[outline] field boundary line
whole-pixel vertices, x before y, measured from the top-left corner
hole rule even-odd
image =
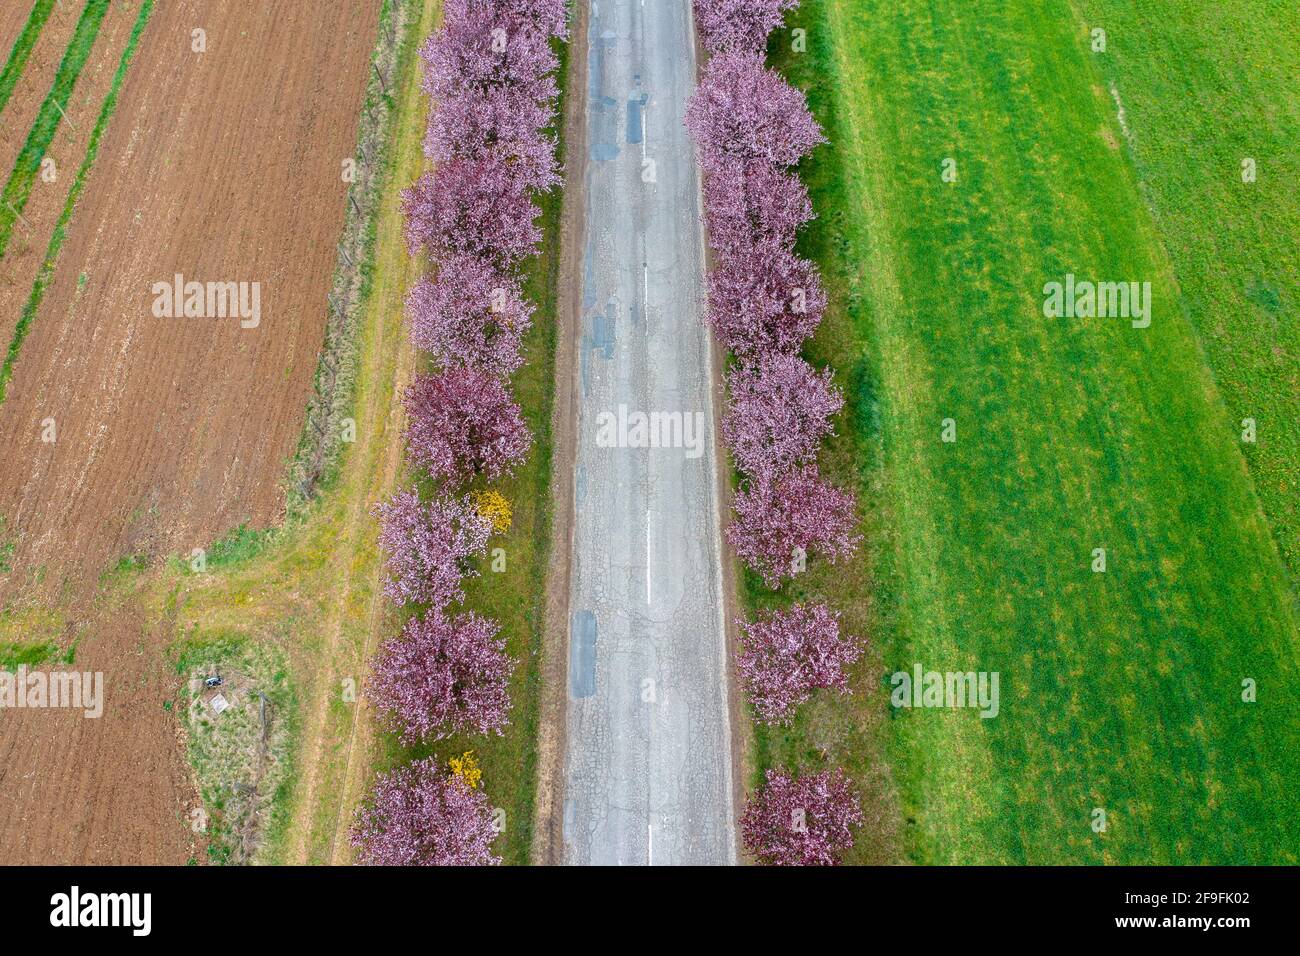
[[[412,0],[384,0],[380,10],[376,45],[372,53],[354,153],[355,175],[344,200],[344,222],[326,306],[325,334],[314,377],[313,387],[295,454],[285,477],[287,510],[306,504],[332,483],[340,466],[341,439],[338,425],[355,399],[358,352],[358,327],[368,303],[373,282],[377,224],[382,210],[382,200],[397,131],[391,127],[391,118],[397,108],[394,84],[403,65],[405,37],[413,18],[420,18]]]
[[[368,706],[359,701],[353,710],[343,765],[340,799],[330,837],[327,864],[339,864],[340,833],[346,833],[350,822],[347,809],[354,784],[360,784],[361,768],[353,769],[360,728],[370,720]],[[425,10],[420,3],[409,0],[395,0],[402,21],[391,49],[394,74],[404,66],[411,68],[403,53],[412,30],[417,43],[419,27],[424,19]],[[370,599],[362,640],[360,662],[363,673],[374,648],[374,639],[383,621],[386,608],[381,589],[376,589]],[[414,369],[414,353],[403,340],[400,325],[396,328],[398,357],[394,371],[393,395],[401,394]],[[394,487],[404,459],[402,442],[390,442],[383,457],[382,489]],[[382,184],[392,186],[400,157],[395,147],[400,140],[400,131],[392,128],[392,139],[381,146],[385,151]],[[400,401],[389,400],[385,436],[402,434],[404,407]],[[367,529],[365,499],[359,497],[353,504],[349,531],[354,537]],[[384,130],[390,130],[391,117],[401,117],[401,102],[386,94],[387,110],[379,125]],[[367,231],[373,236],[382,212],[382,197],[378,196],[370,213]],[[335,623],[334,646],[341,636],[348,601],[345,594],[338,606],[341,613]],[[368,268],[373,268],[375,260],[373,241],[368,251]],[[373,306],[368,287],[364,301],[367,309]],[[350,567],[347,579],[350,585],[352,576]]]
[[[566,164],[561,217],[552,385],[550,502],[553,512],[548,534],[550,557],[543,587],[539,676],[538,726],[535,738],[536,777],[529,859],[531,865],[554,865],[562,863],[563,792],[567,734],[567,687],[568,627],[575,524],[574,465],[576,461],[579,330],[580,326],[582,235],[586,188],[579,163]],[[574,4],[569,51],[567,94],[561,119],[566,158],[586,154],[585,106],[587,95],[588,24],[589,8],[586,0]]]

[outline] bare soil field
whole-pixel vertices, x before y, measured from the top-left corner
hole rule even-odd
[[[0,342],[7,346],[31,290],[76,172],[86,152],[88,140],[121,59],[139,9],[138,3],[128,7],[110,4],[94,46],[65,110],[66,114],[45,156],[54,161],[56,180],[50,184],[38,178],[8,247],[0,258]],[[57,6],[44,30],[13,97],[1,117],[6,135],[0,148],[0,176],[7,177],[48,92],[78,16],[69,8],[60,16]]]
[[[181,755],[176,719],[162,704],[175,693],[175,678],[163,652],[170,637],[165,627],[149,627],[138,610],[128,606],[103,608],[92,614],[73,670],[104,673],[104,711],[94,720],[75,710],[5,710],[0,732],[0,864],[180,864],[200,856],[201,837],[190,827],[200,802]]]
[[[14,43],[22,31],[27,21],[33,6],[31,0],[11,0],[0,5],[0,66],[7,58]]]
[[[325,302],[344,213],[343,159],[352,155],[369,56],[374,46],[379,0],[331,0],[321,3],[180,0],[157,5],[123,87],[120,102],[74,219],[55,276],[25,343],[0,413],[0,509],[17,541],[13,573],[0,579],[0,602],[38,598],[67,609],[68,633],[80,636],[74,667],[105,672],[107,705],[100,721],[53,711],[13,712],[0,721],[0,792],[0,862],[182,863],[197,852],[188,816],[196,801],[172,714],[163,707],[176,691],[164,652],[173,628],[132,607],[92,600],[103,570],[124,555],[188,554],[242,523],[264,527],[283,516],[285,466],[297,444],[324,330]],[[187,281],[260,283],[260,324],[245,329],[238,318],[156,318],[153,286],[178,274]],[[206,32],[206,53],[190,49],[194,29]],[[53,418],[56,441],[41,441],[48,420]]]
[[[13,95],[0,117],[0,176],[8,176],[45,98],[49,92],[68,42],[73,35],[80,12],[69,7],[61,8],[56,6],[44,26],[14,90]],[[125,21],[127,34],[136,11],[111,4],[105,16],[97,46],[115,21]],[[0,39],[0,65],[8,57],[12,44],[25,25],[28,11],[24,9],[22,18],[13,28],[15,33],[6,40]],[[80,100],[80,83],[74,97]],[[89,72],[91,64],[87,63],[83,76]]]
[[[188,1],[158,5],[124,87],[123,96],[45,301],[26,342],[0,416],[0,511],[19,535],[13,582],[44,568],[42,593],[79,585],[120,555],[187,553],[243,522],[265,526],[283,512],[280,480],[298,437],[322,336],[325,297],[343,214],[342,160],[352,154],[368,53],[373,44],[378,1],[316,5]],[[243,328],[239,319],[154,318],[152,286],[180,274],[195,282],[260,282],[261,320],[257,328]],[[206,30],[207,52],[191,52],[191,30]],[[57,441],[42,442],[42,420],[55,419]]]

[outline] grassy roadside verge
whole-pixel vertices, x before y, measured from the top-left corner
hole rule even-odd
[[[756,764],[842,763],[856,776],[878,821],[860,837],[851,862],[901,857],[929,863],[1253,863],[1293,861],[1298,834],[1284,797],[1300,784],[1300,760],[1282,741],[1300,732],[1295,714],[1275,695],[1244,701],[1243,679],[1282,688],[1297,681],[1295,616],[1289,588],[1218,393],[1181,305],[1172,269],[1120,145],[1123,133],[1067,3],[982,6],[869,0],[805,0],[790,24],[808,29],[808,53],[792,54],[787,31],[774,38],[774,60],[805,90],[833,140],[802,169],[820,216],[800,245],[823,266],[834,304],[808,355],[836,366],[850,403],[822,465],[835,480],[858,487],[870,542],[865,558],[848,568],[810,567],[795,596],[822,596],[848,611],[876,643],[847,701],[818,697],[789,729],[759,734]],[[1041,287],[1068,272],[1107,280],[1152,282],[1155,321],[1142,331],[1122,319],[1046,320]],[[896,710],[888,705],[888,675],[917,664],[940,671],[999,672],[1000,716],[983,721],[972,710]],[[1106,573],[1089,568],[1095,547],[1108,549]],[[940,179],[946,157],[956,158],[957,182]],[[957,441],[941,441],[943,419],[956,420]],[[750,605],[773,599],[749,580]],[[1092,829],[1097,808],[1108,814],[1104,832]]]
[[[50,240],[30,296],[20,316],[0,370],[0,405],[2,405],[25,339],[38,312],[46,291],[54,276],[55,267],[78,201],[97,157],[103,136],[107,129],[116,107],[121,86],[135,53],[154,6],[154,0],[144,0],[90,137],[85,156],[76,174]],[[6,210],[0,210],[0,251],[9,235],[3,231],[3,215]],[[38,157],[32,167],[32,176],[41,163]],[[94,38],[86,46],[87,55]],[[26,187],[30,191],[30,178]],[[20,155],[19,166],[24,161]]]
[[[37,0],[32,9],[24,28],[11,49],[3,70],[0,74],[0,113],[4,110],[13,93],[44,26],[54,8],[55,0]]]
[[[18,217],[24,209],[47,149],[57,131],[68,101],[98,36],[100,27],[111,0],[88,0],[58,67],[53,84],[42,105],[0,197],[0,257],[5,253]]]
[[[817,218],[802,231],[797,251],[817,263],[828,298],[826,316],[804,354],[816,367],[831,366],[847,400],[835,432],[824,443],[819,455],[820,470],[830,481],[858,493],[864,538],[861,552],[850,561],[834,565],[815,560],[779,593],[768,590],[759,577],[738,564],[741,611],[748,619],[764,608],[782,608],[796,601],[824,601],[841,614],[844,630],[869,637],[868,651],[849,675],[853,695],[843,698],[820,692],[798,710],[790,727],[772,727],[753,722],[748,787],[760,787],[766,769],[801,767],[816,770],[843,767],[856,782],[868,823],[845,862],[855,864],[891,864],[904,859],[898,797],[887,750],[889,727],[875,688],[883,665],[880,636],[893,629],[896,600],[888,496],[883,494],[884,482],[879,390],[881,374],[879,352],[872,342],[869,310],[861,291],[867,282],[869,226],[857,210],[845,180],[846,165],[862,161],[851,150],[841,94],[827,78],[833,67],[830,30],[822,2],[806,0],[787,19],[787,27],[808,30],[808,52],[793,53],[790,29],[778,29],[770,40],[768,62],[804,92],[829,141],[801,163],[797,172],[809,190]]]

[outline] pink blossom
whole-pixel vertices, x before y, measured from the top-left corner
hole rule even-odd
[[[798,6],[798,0],[695,0],[694,7],[696,20],[704,46],[711,53],[735,50],[762,51],[772,30],[781,25],[785,12]]]
[[[503,88],[511,88],[540,103],[554,99],[559,92],[553,75],[558,66],[558,59],[550,46],[546,29],[507,9],[511,4],[486,2],[479,0],[448,0],[444,5],[444,25],[427,39],[418,52],[425,64],[424,90],[436,101]]]
[[[480,474],[492,479],[508,474],[525,459],[532,444],[532,437],[518,407],[501,381],[484,372],[468,368],[449,368],[435,375],[418,375],[406,392],[405,402],[408,418],[406,437],[409,456],[435,479],[448,478],[458,483]]]
[[[803,93],[789,85],[781,75],[766,68],[761,53],[734,52],[715,55],[707,62],[701,82],[687,105],[686,122],[695,140],[701,164],[709,174],[729,159],[765,159],[779,166],[793,166],[814,147],[824,141],[820,128],[810,113]]]
[[[385,641],[374,662],[367,692],[373,705],[388,714],[404,745],[441,739],[453,733],[499,733],[508,722],[510,703],[508,685],[514,662],[506,652],[504,640],[498,639],[499,624],[469,612],[448,618],[434,611],[425,617],[409,619],[401,635]]]
[[[751,476],[785,473],[796,465],[809,462],[815,457],[819,443],[832,429],[832,418],[844,405],[842,393],[832,385],[832,371],[828,368],[820,374],[801,358],[791,354],[769,353],[760,357],[754,365],[737,365],[728,374],[728,405],[722,421],[722,435],[740,470]]]
[[[533,253],[542,237],[535,221],[539,211],[531,201],[527,181],[500,158],[489,157],[477,159],[454,159],[423,175],[414,185],[403,192],[403,209],[406,220],[406,237],[412,256],[424,247],[437,260],[457,253],[487,258],[504,268]]]
[[[750,481],[747,488],[737,493],[733,503],[734,517],[725,534],[735,553],[773,589],[798,572],[796,560],[819,552],[835,561],[853,554],[861,538],[856,532],[856,502],[853,495],[822,482],[815,465],[807,465],[776,478],[763,475]]]
[[[479,514],[469,499],[438,498],[427,504],[421,503],[418,493],[413,489],[396,494],[390,501],[376,506],[375,513],[381,520],[380,546],[386,556],[385,567],[388,578],[383,591],[398,606],[423,604],[439,611],[464,597],[460,579],[471,573],[465,565],[469,559],[484,553],[491,530],[491,522]]]
[[[492,807],[484,791],[470,787],[464,780],[441,770],[436,759],[430,757],[379,776],[368,801],[359,808],[349,835],[361,864],[387,866],[476,866],[500,864],[500,858],[492,855],[490,847],[496,836]]]
[[[705,178],[704,191],[705,216],[711,248],[723,258],[749,254],[762,247],[792,251],[798,229],[814,217],[807,190],[796,175],[784,171],[765,160],[732,160],[720,164]]]
[[[548,104],[540,104],[512,88],[493,88],[486,91],[460,94],[443,99],[432,112],[424,146],[426,155],[439,165],[455,159],[473,159],[491,156],[501,161],[529,189],[547,190],[561,183],[556,160],[556,140],[542,131],[554,120],[554,109]]]
[[[707,319],[724,346],[747,361],[769,352],[796,353],[817,328],[826,307],[826,299],[817,270],[811,263],[784,249],[761,247],[748,253],[723,259],[707,278]]]
[[[522,364],[521,346],[523,337],[531,325],[533,305],[521,296],[518,280],[502,274],[487,261],[472,256],[454,255],[441,261],[435,278],[422,277],[407,297],[407,306],[412,340],[416,347],[431,353],[441,366],[475,368],[504,380]]]
[[[842,769],[795,776],[772,770],[766,771],[766,785],[750,796],[741,819],[742,836],[746,848],[762,864],[787,866],[836,865],[853,843],[852,829],[866,822],[860,803]]]
[[[761,721],[768,724],[789,722],[793,709],[808,699],[814,689],[832,689],[842,693],[848,693],[846,669],[858,660],[865,647],[860,639],[840,634],[839,615],[823,604],[806,605],[796,604],[787,610],[767,612],[754,621],[742,624],[743,634],[737,664],[742,684]]]
[[[494,2],[510,15],[521,19],[532,26],[545,32],[550,36],[559,39],[567,39],[569,34],[568,19],[568,0],[478,0],[478,2],[490,3]]]

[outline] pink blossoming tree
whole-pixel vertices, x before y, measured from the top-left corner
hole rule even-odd
[[[556,158],[556,139],[543,131],[554,120],[554,109],[548,104],[539,103],[518,90],[506,87],[448,97],[438,103],[432,114],[424,143],[425,154],[440,166],[455,159],[474,159],[490,156],[502,162],[527,189],[547,190],[561,183]]]
[[[446,0],[443,26],[428,38],[418,52],[425,64],[423,88],[435,102],[505,88],[519,91],[538,104],[552,100],[559,94],[554,76],[559,61],[550,46],[547,26],[540,23],[547,15],[542,4],[484,2],[480,0]],[[538,21],[518,13],[528,8],[538,12]]]
[[[767,770],[765,786],[751,795],[740,820],[745,848],[763,864],[787,866],[836,865],[853,843],[852,830],[866,822],[859,800],[843,770],[838,769],[794,777],[772,770]]]
[[[704,198],[705,214],[711,248],[724,258],[750,254],[762,247],[793,251],[797,230],[814,216],[807,190],[798,177],[762,160],[726,160],[705,179]]]
[[[833,561],[852,555],[861,539],[856,532],[856,502],[853,495],[823,482],[815,465],[808,465],[776,477],[760,476],[735,495],[733,520],[726,530],[727,539],[736,554],[773,589],[799,572],[799,561],[815,553],[829,557]]]
[[[463,779],[444,772],[432,756],[379,776],[368,801],[359,808],[349,837],[362,865],[401,866],[476,866],[500,864],[500,858],[492,855],[490,847],[496,836],[492,806],[483,790],[470,787]]]
[[[808,109],[804,94],[791,86],[777,73],[766,68],[761,54],[738,52],[715,55],[707,62],[700,84],[687,105],[686,123],[695,141],[701,165],[708,175],[729,159],[764,159],[778,166],[793,166],[814,147],[824,141],[820,128]]]
[[[859,659],[864,649],[863,641],[855,637],[840,635],[839,615],[823,604],[797,604],[786,610],[763,613],[753,622],[742,623],[741,649],[736,658],[742,684],[761,721],[769,724],[789,722],[794,708],[808,699],[813,690],[825,688],[848,694],[846,669]]]
[[[485,552],[491,529],[490,519],[480,515],[468,498],[438,498],[424,505],[415,489],[398,492],[389,502],[378,505],[375,511],[381,522],[380,546],[386,556],[385,567],[388,577],[384,587],[384,594],[398,606],[427,605],[437,612],[464,598],[461,579],[468,574],[467,561]]]
[[[372,704],[387,714],[406,745],[441,739],[453,733],[499,733],[508,722],[510,703],[508,684],[514,662],[506,652],[505,641],[498,638],[499,624],[469,612],[452,617],[433,612],[425,617],[409,619],[401,635],[385,641],[374,662],[368,692]]]
[[[431,353],[442,367],[475,368],[504,380],[522,364],[521,346],[523,337],[531,325],[533,306],[522,296],[518,280],[504,275],[483,259],[460,255],[446,258],[440,264],[435,278],[423,277],[408,294],[407,305],[411,338],[416,347]]]
[[[424,468],[432,478],[464,482],[479,474],[493,479],[509,473],[526,458],[532,444],[532,436],[517,405],[501,381],[484,372],[469,368],[450,368],[434,375],[418,375],[406,393],[405,402],[408,418],[406,437],[408,452],[413,461]]]
[[[770,353],[760,357],[754,365],[736,365],[727,375],[728,403],[722,422],[722,435],[740,469],[750,476],[766,476],[784,473],[815,458],[820,442],[832,429],[831,418],[843,408],[844,400],[841,392],[831,384],[833,372],[829,369],[819,373],[797,355]]]
[[[490,158],[452,160],[423,175],[413,186],[403,192],[403,207],[406,220],[406,237],[412,256],[424,248],[436,260],[460,253],[485,258],[502,267],[510,267],[533,252],[542,237],[535,220],[539,212],[530,199],[527,182],[502,159]]]
[[[798,0],[694,0],[695,19],[705,48],[711,53],[741,50],[755,52],[762,51],[772,30],[781,25],[785,12],[798,6]]]
[[[471,2],[494,3],[508,15],[518,18],[530,26],[543,31],[549,36],[559,39],[567,39],[569,34],[568,21],[568,0],[471,0]]]
[[[817,328],[826,307],[826,299],[817,270],[811,263],[784,249],[766,247],[725,259],[707,277],[707,318],[724,346],[748,361],[769,352],[796,353]]]

